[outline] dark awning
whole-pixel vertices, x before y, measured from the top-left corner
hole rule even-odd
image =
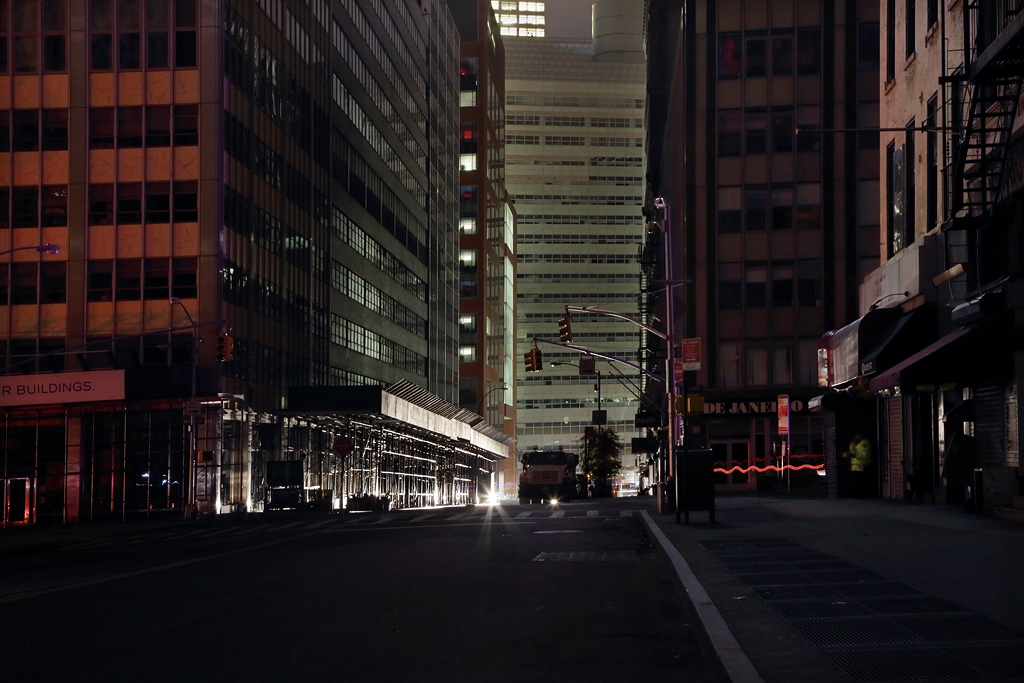
[[[910,311],[897,320],[883,339],[860,360],[859,373],[861,377],[875,374],[888,368],[907,358],[935,340],[937,331],[935,306],[926,304]]]
[[[886,333],[903,313],[899,307],[873,310],[849,324],[827,335],[828,350],[832,367],[831,386],[835,387],[848,384],[858,379],[861,358],[881,341]]]
[[[1013,345],[1012,310],[971,326],[960,328],[871,379],[869,386],[872,393],[897,388],[903,391],[931,390],[943,385],[974,385],[981,382],[998,381],[1009,377]]]

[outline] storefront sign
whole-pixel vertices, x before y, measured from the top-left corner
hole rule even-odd
[[[778,435],[789,435],[789,399],[788,395],[779,395],[777,399]]]
[[[778,414],[778,407],[777,400],[747,401],[730,400],[716,401],[704,397],[704,415],[759,415],[763,416],[774,415]],[[804,411],[806,407],[806,400],[789,398],[788,403],[788,410],[790,414]]]
[[[682,359],[683,370],[690,371],[696,371],[701,369],[702,346],[700,338],[683,339],[682,354]]]
[[[117,400],[125,400],[124,370],[110,370],[105,371],[54,373],[0,377],[0,406],[15,406],[91,402]]]

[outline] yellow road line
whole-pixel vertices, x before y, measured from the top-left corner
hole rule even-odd
[[[183,566],[220,558],[269,547],[319,533],[317,530],[307,533],[226,552],[162,565],[145,569],[138,570],[60,586],[23,593],[0,598],[0,604],[4,604],[52,593],[90,586]]]

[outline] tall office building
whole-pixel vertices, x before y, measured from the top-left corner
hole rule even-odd
[[[565,306],[584,306],[608,310],[634,318],[638,316],[639,280],[638,249],[642,242],[645,153],[645,65],[642,39],[644,3],[604,0],[595,4],[594,39],[506,38],[507,135],[506,148],[507,185],[517,212],[519,358],[535,345],[534,338],[559,341],[558,320],[566,314]],[[628,361],[635,366],[597,360],[598,375],[581,376],[577,366],[582,352],[537,342],[543,361],[539,372],[519,373],[517,407],[519,450],[555,445],[574,449],[599,408],[608,412],[606,426],[615,430],[627,446],[624,463],[633,475],[635,460],[627,447],[633,434],[640,374],[635,367],[642,340],[637,326],[623,319],[595,313],[571,313],[573,345]]]
[[[489,0],[449,0],[449,6],[462,39],[460,75],[461,116],[459,134],[460,198],[460,349],[459,403],[464,409],[481,414],[492,426],[515,438],[515,217],[505,192],[504,133],[505,117],[505,69],[503,40]],[[497,484],[505,497],[515,497],[517,483],[514,449],[505,462]]]
[[[490,0],[499,25],[501,35],[513,37],[544,37],[546,32],[545,2],[510,0]]]
[[[20,0],[0,4],[0,158],[3,390],[3,523],[191,512],[199,513],[319,505],[417,505],[471,501],[491,480],[512,439],[458,406],[458,33],[444,3],[407,0],[167,0]]]
[[[822,419],[809,411],[809,401],[818,394],[817,354],[820,336],[857,318],[858,285],[878,263],[878,134],[878,3],[793,2],[772,0],[652,1],[649,28],[651,70],[651,175],[653,191],[666,199],[670,215],[658,217],[673,234],[674,278],[693,282],[672,288],[676,336],[702,339],[701,368],[686,380],[704,396],[703,417],[689,421],[686,437],[691,444],[710,444],[721,469],[716,482],[723,488],[751,489],[769,466],[778,466],[787,445],[801,464],[822,465]],[[779,421],[778,396],[789,397],[788,424]]]

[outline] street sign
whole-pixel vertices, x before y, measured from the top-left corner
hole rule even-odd
[[[701,369],[701,363],[702,351],[700,338],[683,339],[682,354],[682,369],[685,371],[695,371]]]
[[[779,435],[789,435],[789,399],[788,395],[778,395],[777,400],[778,430]]]
[[[661,417],[659,413],[648,411],[640,411],[635,414],[634,426],[637,428],[656,428],[661,426]]]
[[[596,374],[596,357],[588,355],[580,356],[579,369],[579,376],[585,376]]]
[[[593,410],[592,413],[592,424],[599,426],[607,425],[607,410]]]
[[[202,406],[199,400],[192,399],[185,402],[185,415],[200,415],[202,412]]]

